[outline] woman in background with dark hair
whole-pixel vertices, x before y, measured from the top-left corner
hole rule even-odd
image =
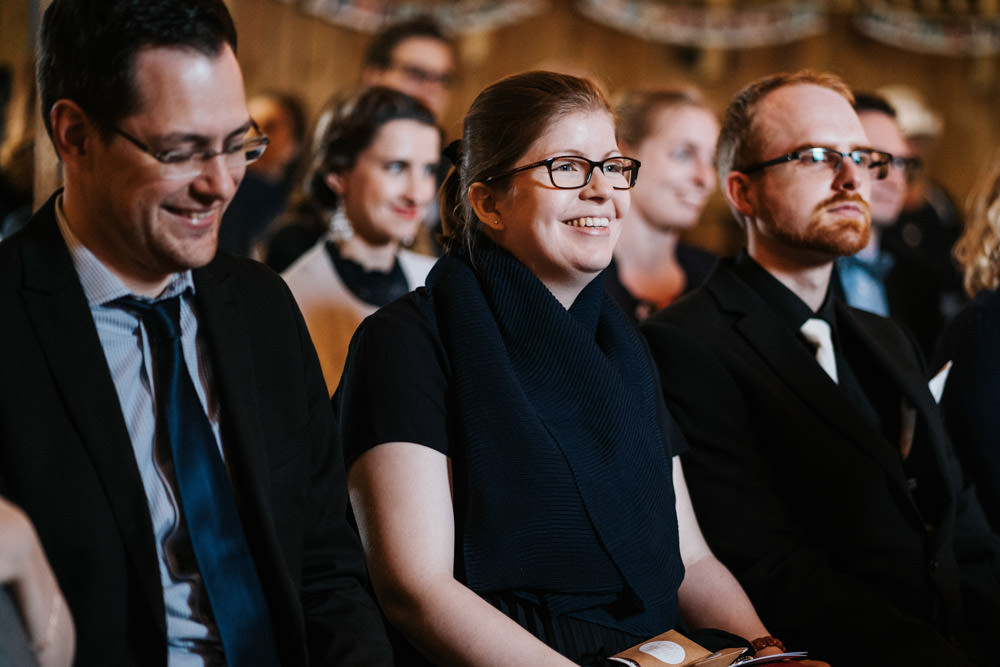
[[[351,336],[364,317],[421,284],[435,260],[411,252],[400,246],[413,238],[435,193],[435,171],[439,162],[441,135],[430,111],[415,99],[389,88],[375,87],[362,90],[334,105],[307,181],[307,189],[290,214],[297,224],[324,227],[320,241],[283,273],[305,318],[331,394],[338,383]]]
[[[717,119],[695,90],[656,89],[625,91],[616,107],[618,140],[622,149],[643,163],[643,179],[631,193],[631,204],[607,279],[609,292],[631,318],[640,321],[701,284],[714,266],[716,258],[708,252],[680,241],[681,234],[696,225],[716,184],[714,169],[715,148],[720,127]]]
[[[645,345],[633,326],[606,295],[600,275],[610,261],[640,164],[619,152],[610,106],[596,87],[584,79],[547,72],[530,72],[498,81],[478,96],[466,116],[461,147],[451,147],[456,163],[439,196],[450,247],[428,277],[427,284],[364,320],[353,340],[335,401],[349,469],[349,488],[377,598],[390,622],[433,663],[485,666],[603,664],[609,656],[685,622],[689,628],[717,627],[750,639],[768,635],[736,580],[712,555],[701,536],[675,454],[684,449],[683,438],[664,407]],[[397,664],[423,664],[402,653]]]

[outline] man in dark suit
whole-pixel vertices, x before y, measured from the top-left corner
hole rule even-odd
[[[22,231],[0,245],[0,491],[31,517],[76,622],[78,665],[390,665],[391,658],[379,612],[367,592],[360,544],[348,523],[343,464],[320,367],[294,300],[279,278],[256,263],[216,254],[218,223],[248,164],[266,145],[247,112],[233,24],[222,0],[54,0],[43,18],[39,75],[44,121],[64,168],[65,188],[53,196]]]
[[[834,258],[859,251],[869,239],[871,181],[884,173],[889,156],[872,150],[853,108],[851,91],[834,75],[803,72],[763,78],[740,93],[727,110],[718,146],[718,169],[730,206],[747,232],[747,251],[722,263],[701,289],[648,321],[643,329],[658,365],[667,402],[692,445],[683,461],[697,515],[710,546],[741,582],[770,629],[790,646],[837,665],[962,665],[995,659],[979,652],[998,624],[997,542],[963,483],[929,390],[918,346],[899,326],[886,319],[848,307],[831,295],[830,281]]]

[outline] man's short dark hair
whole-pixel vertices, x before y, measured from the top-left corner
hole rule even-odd
[[[392,64],[393,53],[399,44],[411,38],[427,38],[439,41],[454,50],[454,41],[433,18],[426,16],[420,16],[392,25],[375,36],[366,51],[362,66],[383,69],[389,68]]]
[[[218,55],[226,43],[236,51],[236,29],[223,0],[54,0],[44,13],[41,31],[38,77],[43,121],[51,137],[50,110],[59,99],[70,99],[80,105],[106,137],[118,121],[138,110],[140,105],[133,74],[136,57],[144,47],[173,47],[193,50],[209,56]]]
[[[866,111],[882,113],[892,118],[896,118],[897,114],[896,110],[886,98],[878,94],[869,92],[855,92],[854,111],[859,114]]]

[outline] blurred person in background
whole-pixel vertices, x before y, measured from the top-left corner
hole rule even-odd
[[[435,174],[440,158],[441,135],[432,113],[420,101],[394,89],[371,86],[336,103],[304,189],[289,212],[286,229],[294,226],[322,230],[322,239],[282,273],[302,311],[321,362],[330,393],[337,387],[351,335],[364,317],[422,284],[434,260],[401,247],[412,240],[436,191]]]
[[[945,324],[966,304],[961,274],[952,254],[952,249],[962,231],[961,214],[950,195],[942,184],[928,176],[928,165],[945,129],[941,115],[929,107],[921,95],[911,88],[903,85],[889,85],[877,90],[897,112],[897,120],[909,146],[911,161],[907,176],[907,192],[902,210],[895,225],[885,229],[883,236],[883,246],[893,251],[916,253],[921,260],[931,266],[941,294],[940,310]]]
[[[893,155],[886,178],[873,180],[871,186],[871,234],[867,245],[856,254],[838,257],[836,261],[837,278],[836,283],[848,305],[903,322],[916,337],[925,356],[929,356],[941,331],[940,288],[933,267],[912,249],[897,244],[889,248],[883,241],[884,231],[896,224],[907,194],[907,179],[915,163],[908,144],[899,127],[894,109],[883,97],[871,93],[856,93],[854,106],[866,135],[874,148]]]
[[[33,210],[34,170],[34,139],[37,125],[36,98],[37,87],[34,74],[34,61],[26,63],[13,79],[11,95],[6,111],[3,139],[0,145],[0,240],[9,236],[25,225],[29,219]]]
[[[370,43],[365,53],[361,78],[362,85],[371,86],[379,85],[399,90],[423,102],[435,115],[440,122],[449,104],[451,89],[456,75],[457,57],[455,42],[433,18],[421,16],[394,24],[377,34]]]
[[[622,232],[606,275],[607,290],[631,318],[640,321],[704,282],[717,259],[706,251],[680,241],[681,234],[696,225],[708,199],[715,189],[716,179],[713,165],[719,128],[718,120],[695,90],[626,90],[616,107],[617,131],[621,150],[642,162],[643,176],[631,193],[631,205],[623,223]]]
[[[946,383],[941,405],[946,424],[954,440],[957,452],[968,474],[976,484],[979,497],[995,531],[1000,532],[1000,290],[1000,154],[997,150],[971,196],[966,227],[955,248],[957,258],[964,270],[964,286],[972,301],[951,323],[936,352],[935,369],[951,360],[953,364]]]
[[[282,212],[292,191],[297,164],[306,139],[307,119],[303,104],[299,98],[289,93],[267,92],[248,98],[248,110],[261,132],[269,138],[268,148],[259,160],[249,165],[240,187],[223,217],[219,233],[219,249],[230,253],[249,257],[255,255],[255,244],[266,229]]]

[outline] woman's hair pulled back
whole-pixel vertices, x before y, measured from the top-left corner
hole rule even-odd
[[[662,113],[684,108],[702,109],[709,113],[713,113],[698,90],[693,88],[664,88],[660,89],[628,89],[616,96],[615,113],[617,120],[617,138],[620,143],[636,149],[651,134],[656,126],[656,122]]]
[[[604,111],[611,115],[611,109],[604,95],[596,85],[588,80],[569,75],[544,71],[532,71],[507,77],[487,87],[476,97],[464,119],[461,145],[452,157],[455,164],[441,189],[440,201],[444,233],[450,248],[458,244],[469,246],[477,219],[469,203],[468,194],[471,185],[512,168],[531,146],[551,125],[562,117],[575,112]]]

